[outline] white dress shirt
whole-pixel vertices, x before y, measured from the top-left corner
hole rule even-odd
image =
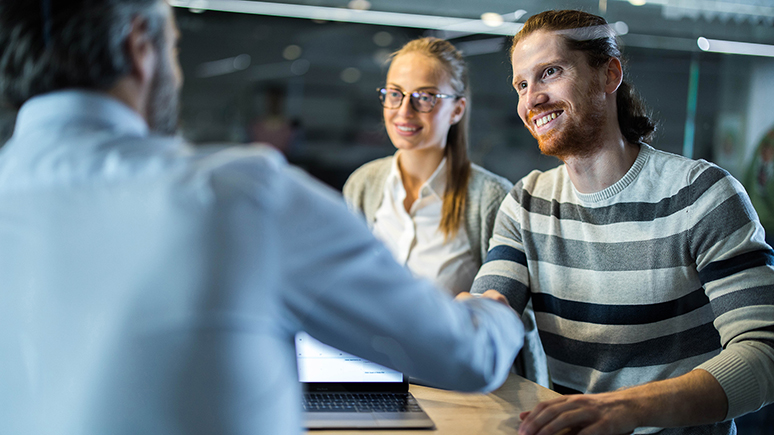
[[[464,291],[469,291],[478,268],[471,252],[471,245],[464,225],[460,225],[457,234],[447,241],[439,227],[441,219],[443,197],[446,187],[446,158],[444,158],[429,179],[421,186],[418,197],[407,212],[404,206],[406,193],[398,165],[400,154],[398,152],[384,186],[384,198],[375,215],[373,231],[377,238],[383,241],[398,262],[406,266],[414,276],[430,279],[439,287],[448,291],[452,296]]]
[[[0,152],[0,431],[4,435],[301,434],[300,399],[293,345],[294,332],[301,330],[334,347],[448,388],[468,390],[495,389],[506,377],[524,333],[520,322],[507,307],[480,298],[455,304],[426,282],[416,281],[371,234],[364,223],[350,213],[339,195],[288,166],[276,151],[251,147],[202,152],[177,139],[151,136],[143,119],[118,101],[96,93],[64,91],[33,98],[21,108],[13,136]]]

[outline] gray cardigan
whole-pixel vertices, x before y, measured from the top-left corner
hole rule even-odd
[[[468,186],[464,225],[471,244],[471,252],[479,268],[486,257],[496,218],[501,203],[512,188],[512,183],[506,179],[490,172],[475,164],[471,164],[471,174]],[[365,164],[356,170],[344,184],[343,193],[349,207],[364,216],[369,226],[373,226],[376,212],[383,199],[384,186],[395,156],[388,156]],[[546,356],[538,335],[533,311],[530,302],[522,317],[526,333],[524,346],[518,356],[514,366],[517,374],[549,388],[549,381]]]
[[[485,259],[493,229],[496,216],[501,202],[512,188],[512,184],[506,179],[490,172],[472,163],[472,169],[467,191],[467,198],[464,223],[472,248],[472,254],[479,268]],[[343,193],[350,208],[364,215],[369,226],[373,226],[376,212],[382,201],[386,179],[390,171],[394,156],[390,156],[367,163],[356,170],[349,178],[343,187]]]

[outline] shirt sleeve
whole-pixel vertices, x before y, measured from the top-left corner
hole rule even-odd
[[[498,211],[486,259],[476,277],[472,286],[471,293],[480,294],[488,290],[493,289],[503,294],[515,310],[522,313],[528,301],[529,295],[529,276],[527,260],[522,241],[520,219],[522,211],[518,198],[523,185],[520,181],[509,195],[505,197]]]
[[[728,400],[728,420],[757,409],[774,401],[774,253],[764,240],[764,231],[742,186],[726,172],[719,168],[712,166],[699,174],[691,184],[692,218],[696,220],[691,233],[691,248],[695,255],[699,276],[715,315],[714,324],[720,334],[722,350],[718,355],[697,367],[713,375],[724,389]]]
[[[490,300],[476,299],[463,302],[455,302],[428,282],[415,280],[371,234],[363,222],[348,212],[340,196],[304,175],[286,168],[279,170],[277,218],[275,224],[282,237],[281,252],[277,253],[283,269],[283,281],[288,283],[283,300],[290,314],[298,320],[297,326],[324,343],[445,388],[467,391],[486,391],[496,388],[507,378],[510,366],[523,341],[523,329],[520,321],[509,308]]]

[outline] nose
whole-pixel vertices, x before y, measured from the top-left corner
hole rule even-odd
[[[412,117],[416,112],[411,102],[411,95],[405,95],[402,101],[400,106],[398,108],[398,113],[403,117]]]
[[[538,85],[534,85],[529,87],[527,91],[527,95],[525,96],[528,110],[538,107],[543,104],[547,103],[549,99],[547,94],[543,88]]]

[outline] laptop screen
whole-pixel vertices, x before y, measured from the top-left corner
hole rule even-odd
[[[295,337],[295,343],[299,382],[306,383],[342,384],[351,383],[357,384],[364,383],[400,383],[404,382],[403,374],[374,363],[362,358],[354,356],[324,344],[313,338],[304,332],[298,332]]]

